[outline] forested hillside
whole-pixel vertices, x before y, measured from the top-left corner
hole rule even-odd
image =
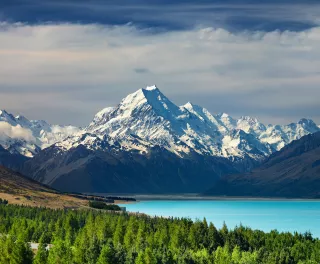
[[[289,263],[320,263],[320,241],[314,238],[308,233],[302,235],[296,234],[272,232],[266,233],[241,226],[230,231],[226,226],[219,230],[205,220],[193,222],[187,219],[172,219],[156,218],[140,215],[134,215],[82,210],[56,210],[41,208],[34,208],[0,204],[0,264],[10,263],[63,264],[73,264],[139,263],[202,263],[237,264],[264,263],[268,264]],[[39,251],[34,255],[27,242],[40,242]],[[47,252],[45,248],[48,242],[54,246]]]

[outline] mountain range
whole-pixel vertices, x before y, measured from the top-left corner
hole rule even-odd
[[[27,157],[32,157],[43,149],[57,142],[62,140],[71,135],[81,130],[74,126],[49,125],[46,121],[40,120],[30,120],[21,115],[15,116],[4,110],[0,110],[0,145],[6,149],[11,153],[16,154],[20,154]]]
[[[227,175],[219,179],[205,194],[210,195],[265,197],[311,198],[320,198],[320,132],[307,135],[298,140],[297,139],[269,157],[259,167],[248,173],[243,174]]]
[[[256,119],[247,116],[235,119],[225,113],[213,115],[207,110],[190,102],[182,106],[175,105],[155,86],[150,86],[126,96],[116,107],[108,107],[97,113],[90,124],[84,128],[69,126],[50,125],[44,121],[31,121],[21,116],[15,117],[3,110],[0,115],[0,139],[0,143],[7,152],[27,158],[20,171],[32,178],[61,190],[68,191],[91,192],[162,193],[195,192],[203,191],[225,174],[246,172],[257,166],[268,157],[293,141],[307,135],[320,131],[319,127],[311,119],[304,119],[288,125],[264,125]]]

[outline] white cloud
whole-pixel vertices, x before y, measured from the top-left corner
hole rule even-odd
[[[32,134],[32,131],[29,129],[24,128],[19,125],[15,126],[13,126],[10,124],[6,122],[2,121],[0,121],[0,139],[4,140],[5,139],[8,137],[9,137],[13,139],[20,139],[25,140],[29,142],[35,142],[35,139]]]
[[[181,31],[162,32],[156,34],[148,30],[140,30],[132,26],[114,26],[63,24],[57,25],[39,25],[35,26],[3,23],[0,28],[0,108],[7,108],[12,111],[18,111],[35,118],[46,119],[46,115],[51,118],[50,122],[73,123],[77,125],[86,125],[98,109],[117,104],[123,96],[143,86],[156,83],[165,94],[179,104],[183,104],[185,100],[190,100],[207,108],[213,112],[227,112],[237,115],[249,114],[263,117],[263,121],[272,122],[275,109],[279,109],[279,115],[286,115],[281,118],[287,122],[300,117],[298,113],[291,115],[289,110],[295,107],[313,109],[305,116],[315,118],[320,124],[320,106],[318,98],[320,97],[320,27],[300,32],[249,32],[231,33],[223,29],[203,28]],[[223,106],[220,99],[224,100]]]

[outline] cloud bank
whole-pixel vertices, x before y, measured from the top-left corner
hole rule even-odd
[[[0,140],[4,140],[8,137],[14,139],[20,139],[25,140],[31,142],[35,142],[35,139],[32,134],[31,130],[24,128],[19,125],[15,126],[13,126],[6,122],[0,121]]]
[[[184,104],[187,100],[205,107],[213,113],[226,112],[237,117],[241,115],[252,115],[267,123],[286,123],[295,121],[302,117],[310,117],[320,124],[320,87],[320,27],[297,32],[291,31],[251,31],[231,32],[221,28],[201,27],[185,30],[165,32],[156,32],[151,29],[140,29],[132,25],[118,26],[63,24],[34,25],[2,23],[0,27],[0,107],[38,119],[48,119],[52,122],[85,126],[99,109],[119,103],[122,97],[140,88],[155,83],[171,99],[178,104]]]

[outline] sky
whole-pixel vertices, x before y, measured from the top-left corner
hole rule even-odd
[[[123,1],[79,0],[0,0],[0,108],[16,114],[21,114],[31,119],[43,119],[54,124],[71,124],[85,127],[97,112],[103,108],[117,105],[126,95],[146,86],[156,84],[163,93],[177,105],[183,105],[189,101],[206,108],[213,114],[224,112],[236,117],[250,115],[267,124],[285,124],[297,121],[303,117],[312,119],[320,125],[320,5],[316,1],[274,0],[250,1],[236,0],[212,1],[148,0]]]

